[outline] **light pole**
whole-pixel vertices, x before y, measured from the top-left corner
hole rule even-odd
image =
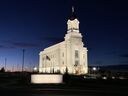
[[[7,61],[6,57],[5,60],[5,70],[6,72]]]
[[[24,57],[25,49],[21,50],[23,51],[22,60],[22,73],[24,70]]]
[[[93,67],[92,70],[93,70],[93,74],[97,75],[96,74],[97,68],[95,67]]]

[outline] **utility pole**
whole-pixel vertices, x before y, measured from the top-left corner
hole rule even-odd
[[[22,52],[23,52],[22,57],[22,73],[24,70],[24,57],[25,49],[23,49]]]
[[[7,59],[5,57],[5,72],[6,70]]]
[[[19,70],[19,66],[17,62],[16,70],[18,73]]]
[[[12,65],[12,72],[16,71],[14,69],[14,65]]]

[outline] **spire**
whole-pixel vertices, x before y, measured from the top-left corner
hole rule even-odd
[[[72,6],[72,13],[74,13],[74,6]]]
[[[74,11],[74,6],[72,6],[72,11],[71,15],[69,19],[72,20],[76,19],[75,10]]]
[[[72,6],[71,14],[69,18],[67,23],[67,27],[68,33],[71,32],[79,32],[79,22],[75,14],[74,6]]]

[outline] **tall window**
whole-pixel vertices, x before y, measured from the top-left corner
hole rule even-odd
[[[75,64],[74,66],[78,66],[79,65],[79,61],[77,60],[76,59]]]
[[[62,63],[64,66],[64,61]]]
[[[64,53],[62,53],[62,57],[64,57]]]
[[[79,51],[77,50],[75,50],[75,58],[78,58],[79,56]]]
[[[85,58],[85,54],[83,54],[83,58]]]

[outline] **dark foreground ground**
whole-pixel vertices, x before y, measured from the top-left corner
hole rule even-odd
[[[29,82],[30,78],[30,74],[21,74],[15,75],[13,74],[9,75],[5,74],[3,75],[4,74],[0,75],[0,96],[128,96],[128,81],[126,80],[103,80],[99,79],[99,80],[75,79],[75,80],[71,78],[67,81],[66,82],[68,83],[58,84],[46,84],[34,85],[30,83]]]

